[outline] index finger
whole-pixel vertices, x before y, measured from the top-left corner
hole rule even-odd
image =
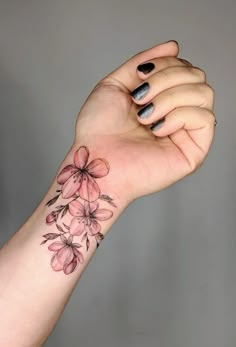
[[[101,82],[110,82],[118,85],[126,92],[130,92],[134,89],[137,84],[141,82],[140,78],[137,74],[137,66],[141,64],[146,61],[154,59],[159,57],[170,56],[176,57],[179,52],[179,47],[177,41],[170,41],[165,43],[157,45],[151,48],[141,52],[135,55],[124,63],[119,67],[104,78]]]

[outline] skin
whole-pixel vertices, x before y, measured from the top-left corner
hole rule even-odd
[[[98,179],[100,189],[113,199],[117,207],[109,207],[112,217],[101,222],[101,233],[105,235],[124,209],[134,200],[144,195],[155,193],[192,173],[200,167],[207,155],[213,140],[215,118],[213,113],[214,91],[206,82],[206,75],[201,69],[177,58],[179,48],[177,43],[173,41],[149,49],[134,56],[98,83],[85,102],[77,118],[74,140],[70,150],[63,161],[49,190],[40,204],[29,219],[12,237],[0,251],[0,310],[2,318],[0,337],[0,345],[11,347],[41,346],[48,337],[62,313],[69,298],[81,275],[88,264],[96,249],[96,243],[92,244],[87,252],[81,248],[85,260],[73,273],[66,275],[62,272],[54,272],[50,266],[50,255],[47,246],[41,246],[42,235],[48,232],[57,233],[56,224],[46,225],[45,220],[50,210],[45,204],[55,196],[56,189],[61,188],[57,181],[58,173],[68,165],[73,164],[74,156],[79,147],[85,146],[89,149],[90,157],[89,161],[95,158],[104,158],[109,164],[109,174]],[[150,90],[143,99],[136,101],[129,94],[144,81],[150,84]],[[148,102],[154,102],[154,111],[149,117],[142,119],[136,114]],[[137,70],[137,66],[145,62],[152,62],[156,67],[148,75]],[[162,127],[154,131],[149,130],[152,123],[164,117],[165,121]],[[107,203],[99,201],[100,207],[107,209]],[[59,205],[64,202],[60,196],[57,202]]]
[[[119,179],[118,191],[122,187],[129,187],[129,195],[124,198],[129,202],[141,196],[156,192],[174,183],[198,169],[206,157],[213,139],[215,118],[213,113],[214,91],[206,82],[206,75],[200,68],[192,66],[189,62],[184,63],[177,58],[179,49],[176,42],[169,42],[138,54],[100,81],[88,98],[81,110],[76,125],[75,147],[80,141],[93,145],[101,151],[114,168],[115,180]],[[149,81],[151,87],[148,93],[142,100],[136,101],[130,97],[130,92],[145,81]],[[136,115],[141,106],[152,101],[155,106],[155,111],[148,119],[142,119]],[[154,63],[156,67],[152,72],[146,75],[136,69],[138,65],[149,60]],[[163,117],[166,116],[165,124],[157,131],[153,132],[149,130],[149,125]],[[121,175],[125,166],[126,175]]]

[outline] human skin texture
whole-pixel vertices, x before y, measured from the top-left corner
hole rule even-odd
[[[87,147],[82,146],[75,152],[73,165],[68,165],[61,170],[57,177],[57,182],[61,185],[61,189],[57,190],[57,195],[47,202],[47,206],[52,206],[57,202],[60,196],[65,200],[70,200],[63,205],[56,206],[54,210],[45,218],[48,225],[56,225],[57,232],[49,233],[43,235],[44,239],[40,244],[44,244],[51,240],[60,239],[60,241],[52,242],[47,249],[54,252],[51,262],[52,269],[55,271],[63,271],[67,275],[73,272],[79,264],[84,262],[84,257],[79,248],[83,247],[83,242],[86,242],[86,251],[88,251],[92,240],[96,242],[97,248],[103,238],[100,223],[109,219],[113,216],[113,212],[106,208],[100,208],[100,202],[105,201],[112,206],[117,207],[110,196],[102,194],[96,180],[105,176],[109,173],[109,165],[105,159],[97,158],[88,163],[89,151]],[[71,216],[68,225],[63,222],[68,212]],[[75,236],[80,236],[79,243],[74,241]],[[62,224],[58,224],[58,218]]]
[[[142,196],[158,192],[197,170],[206,158],[213,140],[215,117],[213,113],[214,91],[206,82],[206,72],[186,61],[178,58],[179,48],[175,40],[154,47],[137,54],[99,82],[88,97],[78,115],[72,145],[61,165],[49,190],[40,204],[23,226],[16,232],[0,251],[0,305],[1,319],[0,346],[16,347],[41,346],[48,337],[59,318],[76,284],[98,246],[112,225],[126,207],[133,201]]]

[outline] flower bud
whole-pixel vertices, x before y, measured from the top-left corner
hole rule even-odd
[[[52,211],[46,218],[46,222],[49,226],[50,225],[56,222],[58,218],[58,213],[54,211]]]

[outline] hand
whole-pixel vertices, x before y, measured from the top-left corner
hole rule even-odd
[[[210,147],[214,133],[213,98],[213,91],[206,83],[204,72],[177,58],[178,46],[173,41],[150,49],[135,56],[99,82],[86,101],[79,114],[76,125],[76,136],[71,150],[63,162],[56,177],[44,199],[32,215],[0,252],[0,310],[5,319],[1,321],[0,346],[41,346],[49,335],[60,316],[77,282],[93,254],[116,219],[128,203],[140,196],[158,191],[175,182],[198,168],[205,158]],[[153,63],[140,68],[146,73],[136,70],[138,66],[146,61]],[[157,128],[157,122],[164,117],[161,127]],[[146,83],[143,88],[136,89],[142,82]],[[143,105],[150,105],[143,110]]]
[[[131,201],[138,197],[158,191],[170,185],[196,170],[203,162],[208,152],[213,139],[215,118],[212,111],[213,107],[214,93],[212,89],[206,82],[206,77],[204,72],[186,61],[177,58],[178,52],[178,45],[172,41],[154,47],[136,55],[99,82],[91,93],[80,111],[76,125],[76,134],[74,146],[85,144],[94,152],[107,159],[112,169],[109,176],[115,184],[116,193],[125,192],[127,201]],[[152,63],[139,68],[136,67],[145,62]],[[144,88],[135,89],[145,82]]]

